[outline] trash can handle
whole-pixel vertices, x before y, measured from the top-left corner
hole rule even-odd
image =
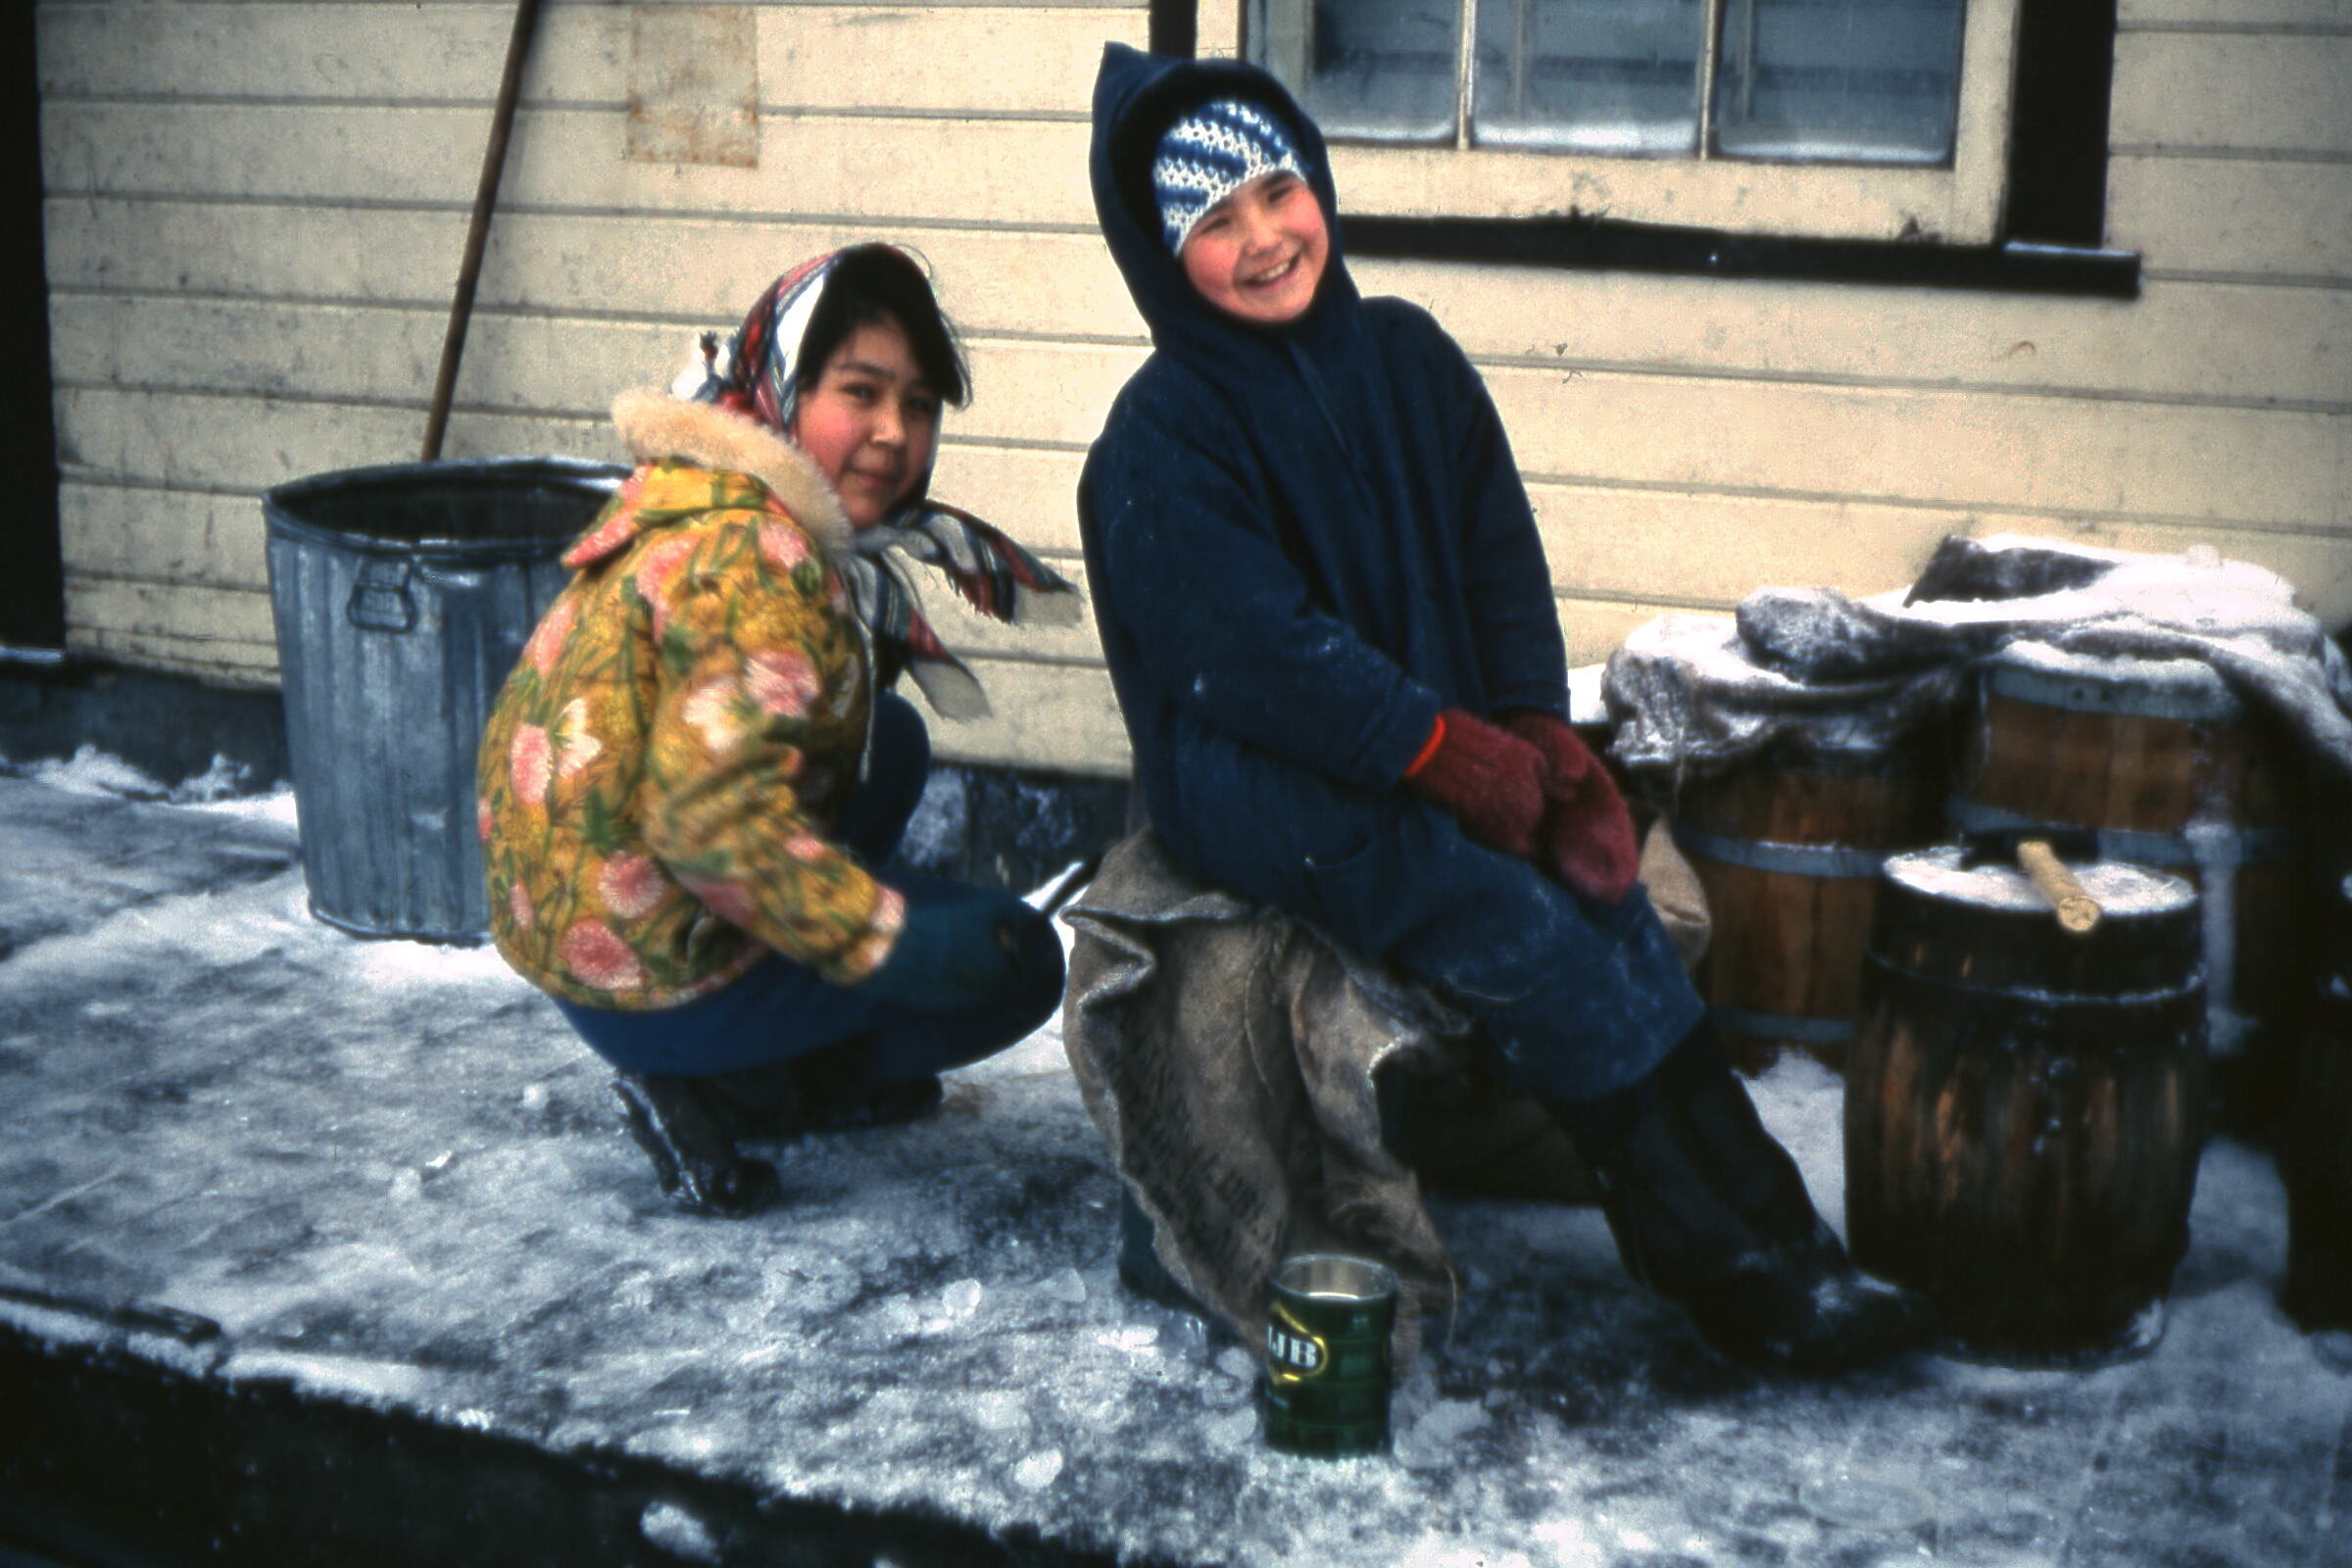
[[[411,562],[370,556],[363,561],[346,606],[346,615],[351,624],[366,629],[404,633],[413,629],[416,619],[415,602],[408,586]]]

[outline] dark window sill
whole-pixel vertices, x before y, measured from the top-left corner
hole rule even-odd
[[[1352,257],[1459,262],[1581,270],[1620,270],[1741,279],[1874,284],[2133,300],[2140,292],[2141,262],[2138,254],[2016,242],[1984,246],[1954,246],[1923,241],[1888,242],[1774,237],[1570,217],[1519,220],[1342,217],[1344,243]]]

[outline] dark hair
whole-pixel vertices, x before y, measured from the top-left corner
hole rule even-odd
[[[859,328],[889,321],[905,332],[915,364],[932,391],[950,406],[962,407],[969,397],[968,371],[952,324],[941,311],[921,267],[905,253],[885,244],[868,242],[840,252],[804,334],[795,369],[796,389],[804,395],[813,389],[836,349]]]

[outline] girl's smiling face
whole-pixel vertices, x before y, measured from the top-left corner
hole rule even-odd
[[[883,319],[858,326],[835,348],[814,384],[799,393],[789,435],[832,484],[853,526],[861,529],[883,520],[912,494],[931,466],[939,426],[940,399],[917,367],[906,334],[895,321]]]
[[[1321,206],[1310,187],[1293,173],[1279,172],[1256,178],[1227,196],[1199,220],[1185,241],[1179,260],[1189,281],[1213,306],[1245,321],[1259,325],[1277,325],[1297,319],[1311,305],[1329,259],[1329,235]]]

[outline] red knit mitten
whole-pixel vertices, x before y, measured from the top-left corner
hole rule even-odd
[[[1606,767],[1563,720],[1547,712],[1521,710],[1504,719],[1509,732],[1535,746],[1544,759],[1544,809],[1537,834],[1536,861],[1582,897],[1611,905],[1623,899],[1638,879],[1639,856],[1631,813]]]
[[[1536,834],[1544,810],[1544,757],[1536,747],[1462,710],[1449,708],[1440,713],[1428,744],[1402,778],[1404,785],[1452,813],[1471,840],[1516,858],[1532,858],[1536,851]]]

